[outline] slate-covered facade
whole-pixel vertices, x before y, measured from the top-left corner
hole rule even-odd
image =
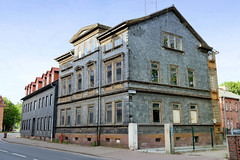
[[[174,123],[174,134],[175,146],[188,145],[192,144],[191,131],[192,125],[195,129],[195,140],[197,144],[204,144],[211,143],[210,130],[213,126],[213,117],[209,79],[208,54],[212,49],[197,33],[174,6],[141,18],[125,21],[112,28],[99,24],[90,25],[82,28],[74,35],[70,41],[75,49],[55,59],[59,62],[60,71],[59,80],[59,94],[57,108],[58,112],[57,117],[56,138],[60,138],[61,132],[65,140],[73,143],[88,144],[98,144],[108,146],[128,147],[128,123],[138,123],[138,144],[139,148],[153,147],[160,147],[164,146],[164,130],[163,128],[165,123]]]
[[[37,77],[36,80],[25,87],[26,92],[26,96],[22,98],[23,101],[22,106],[21,131],[21,136],[27,138],[31,137],[35,137],[36,139],[49,140],[55,136],[56,116],[56,106],[58,94],[58,79],[59,69],[52,67],[50,72],[49,70],[41,76],[43,77]]]

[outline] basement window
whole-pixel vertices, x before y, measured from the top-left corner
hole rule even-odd
[[[199,137],[198,136],[194,136],[194,142],[197,143],[199,142]]]
[[[180,141],[180,137],[176,137],[176,141]]]
[[[65,137],[65,140],[68,140],[68,137]]]
[[[116,143],[120,143],[120,138],[116,138],[115,141]]]
[[[75,141],[79,140],[78,139],[78,137],[75,137]]]
[[[160,142],[161,140],[161,138],[157,138],[156,137],[155,142]]]
[[[91,141],[91,138],[87,138],[87,141]]]
[[[106,140],[105,138],[106,142],[110,142],[110,138],[106,138]]]

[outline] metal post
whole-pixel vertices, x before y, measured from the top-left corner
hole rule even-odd
[[[170,154],[172,154],[172,133],[171,126],[169,126],[169,132],[170,136],[169,134],[170,138]]]
[[[212,149],[214,147],[213,140],[213,128],[211,128],[211,141]]]
[[[193,151],[195,151],[195,147],[194,136],[194,129],[192,125],[192,135],[193,147]]]

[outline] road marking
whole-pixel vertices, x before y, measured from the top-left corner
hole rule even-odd
[[[21,157],[26,158],[26,156],[19,154],[15,153],[11,153],[14,155]]]
[[[37,159],[32,159],[35,160],[39,160]]]
[[[9,151],[4,150],[0,150],[2,152],[8,153],[7,152]]]

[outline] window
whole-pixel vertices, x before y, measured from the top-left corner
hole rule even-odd
[[[38,108],[40,109],[41,105],[41,97],[39,100]]]
[[[88,124],[93,124],[94,116],[94,107],[92,106],[91,105],[88,109]]]
[[[79,125],[81,124],[81,108],[79,107],[80,108],[76,108],[76,124]]]
[[[47,78],[46,85],[48,85],[49,81],[49,75]]]
[[[190,105],[190,122],[193,123],[198,123],[198,115],[197,106],[195,105]]]
[[[158,83],[160,78],[159,77],[160,68],[159,63],[151,63],[151,78],[152,82],[157,82]]]
[[[88,44],[86,42],[85,46],[84,50],[85,48],[85,55],[89,54],[88,53]]]
[[[66,93],[66,80],[64,80],[63,83],[62,91],[62,95],[65,95]]]
[[[106,123],[112,123],[112,103],[107,103],[106,106],[106,115],[105,113],[106,117]]]
[[[115,39],[114,44],[115,47],[120,46],[122,43],[122,38],[118,37],[118,39]]]
[[[94,70],[92,68],[89,73],[89,86],[90,88],[94,87]]]
[[[37,132],[39,130],[40,118],[38,118],[37,121]]]
[[[80,57],[84,56],[82,54],[82,49],[80,45],[79,44],[78,51],[78,56]]]
[[[118,59],[105,63],[105,83],[108,84],[113,82],[117,82],[122,80],[122,63],[121,59],[118,58]]]
[[[46,132],[47,128],[47,117],[45,117],[44,124],[44,129]]]
[[[227,101],[225,101],[225,109],[228,110],[227,105]]]
[[[116,109],[116,123],[122,123],[122,102],[117,102],[115,103]]]
[[[231,129],[233,129],[233,119],[231,117],[230,121],[231,125]]]
[[[190,69],[188,69],[188,86],[191,87],[195,87],[195,77],[194,70]]]
[[[180,123],[181,121],[180,108],[180,104],[172,104],[173,110],[173,123]]]
[[[65,110],[61,110],[61,125],[65,125]]]
[[[94,52],[95,48],[94,44],[95,46],[94,41],[95,40],[92,40],[91,43],[91,52]]]
[[[152,121],[155,122],[161,122],[161,104],[158,102],[153,102],[152,105],[152,113],[153,111],[152,116]]]
[[[107,51],[111,49],[112,49],[112,42],[110,42],[106,44],[105,47],[105,51]]]
[[[45,83],[45,77],[43,78],[42,87],[44,87]]]
[[[106,80],[108,80],[106,82],[107,84],[112,83],[112,64],[110,64],[106,66],[106,70],[107,74],[106,76],[107,76]]]
[[[79,92],[82,88],[82,75],[81,72],[78,76],[78,81],[77,79],[78,85],[78,90]]]
[[[49,116],[48,121],[48,130],[51,130],[52,122],[52,118],[53,117]]]
[[[227,127],[229,130],[229,118],[227,118]]]
[[[178,50],[182,51],[183,50],[182,43],[182,37],[174,35],[169,33],[163,32],[163,45],[164,47]]]
[[[68,79],[68,94],[71,94],[71,79]]]
[[[42,109],[44,106],[44,96],[42,99]]]
[[[71,109],[67,109],[67,125],[71,125]]]
[[[30,112],[32,109],[32,101],[30,104]]]
[[[36,84],[36,90],[38,90],[38,81]]]
[[[34,105],[33,110],[36,110],[37,106],[37,101],[34,101]]]
[[[171,65],[170,68],[170,84],[174,85],[178,85],[178,67],[173,65]]]
[[[46,96],[46,100],[45,104],[46,108],[48,105],[48,96]]]
[[[116,81],[118,81],[122,80],[122,62],[121,61],[119,62],[114,63],[116,64],[116,73],[115,71],[116,75]]]
[[[43,117],[41,117],[40,129],[42,132],[44,125],[44,121]]]
[[[52,106],[52,94],[50,94],[49,103],[50,106]]]
[[[231,112],[231,102],[229,102],[229,109]]]

